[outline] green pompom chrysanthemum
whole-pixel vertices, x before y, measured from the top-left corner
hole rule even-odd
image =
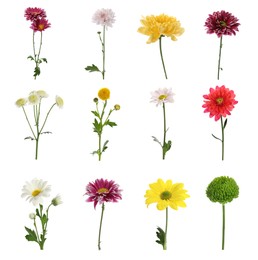
[[[227,176],[222,176],[214,179],[208,186],[206,190],[206,194],[209,199],[213,202],[218,202],[222,204],[225,204],[232,201],[233,199],[238,197],[239,193],[239,188],[237,184],[234,179]]]

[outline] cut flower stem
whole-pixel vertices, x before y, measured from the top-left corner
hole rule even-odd
[[[222,204],[223,217],[221,218],[223,218],[222,221],[223,222],[222,225],[222,250],[224,250],[225,238],[225,204]]]
[[[220,71],[221,70],[222,70],[221,66],[220,65],[221,61],[221,57],[222,45],[223,47],[222,42],[222,37],[221,35],[220,40],[219,53],[218,68],[217,74],[217,78],[219,81]]]
[[[102,224],[104,211],[105,207],[104,203],[103,202],[102,207],[101,216],[99,229],[98,242],[98,250],[101,250],[101,246],[100,245],[101,241],[100,240],[101,236]]]
[[[164,241],[163,250],[167,250],[167,235],[168,221],[168,206],[166,209],[166,221],[165,230],[165,234]]]
[[[166,70],[163,57],[162,50],[162,37],[165,37],[161,35],[159,39],[159,46],[161,59],[162,63],[165,76],[166,80],[167,78],[168,80]]]

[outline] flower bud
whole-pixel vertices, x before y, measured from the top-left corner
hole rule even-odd
[[[115,110],[120,110],[120,105],[118,104],[117,103],[114,107]]]
[[[30,213],[29,216],[30,219],[34,220],[36,217],[37,216],[33,213]]]
[[[95,97],[93,100],[96,104],[98,102],[98,98]]]
[[[57,206],[63,203],[61,199],[60,195],[57,195],[56,197],[52,199],[52,204],[55,206]]]

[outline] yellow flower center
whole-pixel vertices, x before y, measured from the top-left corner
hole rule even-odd
[[[223,99],[224,98],[220,97],[216,99],[217,104],[220,105],[223,103]]]
[[[226,27],[227,25],[225,21],[220,21],[220,24],[222,27]]]
[[[169,200],[172,196],[171,192],[167,191],[165,191],[161,193],[160,196],[161,200]]]
[[[165,94],[159,96],[159,100],[163,100],[167,98],[167,95],[163,95]]]
[[[44,28],[44,24],[39,24],[38,27],[39,30],[43,30]]]
[[[41,190],[37,189],[32,192],[32,196],[35,197],[41,193]]]
[[[107,193],[110,191],[106,188],[100,188],[100,190],[99,188],[97,192],[101,194],[103,193]]]

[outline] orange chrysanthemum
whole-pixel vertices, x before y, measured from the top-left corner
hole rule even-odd
[[[215,117],[215,121],[219,120],[222,117],[226,117],[227,115],[231,115],[230,111],[231,112],[233,109],[235,107],[233,106],[239,102],[235,100],[235,95],[234,91],[227,88],[224,85],[220,87],[218,86],[217,85],[215,89],[211,88],[210,89],[210,93],[202,96],[207,100],[203,100],[205,104],[201,107],[205,108],[204,113],[208,112],[209,114],[210,112],[210,118]]]

